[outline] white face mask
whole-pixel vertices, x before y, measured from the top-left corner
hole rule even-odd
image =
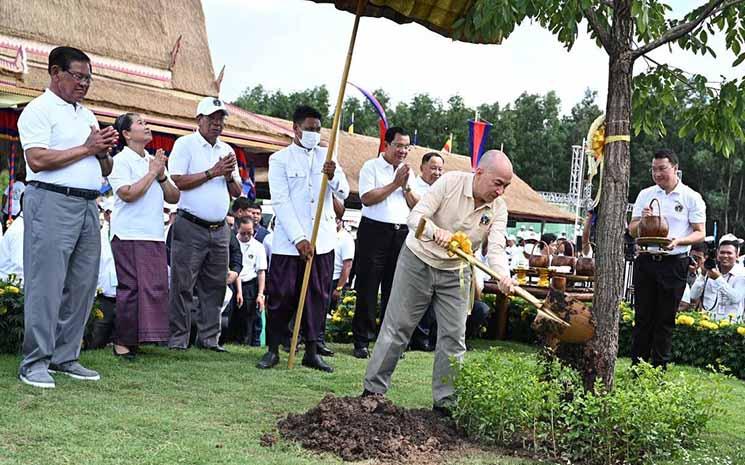
[[[300,140],[302,146],[308,150],[314,149],[320,142],[321,136],[319,132],[309,131],[302,131],[302,136]]]

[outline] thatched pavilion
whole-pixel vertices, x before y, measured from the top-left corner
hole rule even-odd
[[[81,49],[91,56],[94,75],[94,82],[84,103],[95,113],[101,124],[112,123],[116,116],[126,111],[140,112],[148,121],[156,135],[151,147],[170,150],[176,137],[192,132],[196,128],[194,114],[197,103],[203,96],[219,94],[220,78],[215,76],[209,49],[201,0],[164,0],[130,1],[107,3],[94,0],[3,0],[0,4],[0,169],[8,166],[8,155],[14,151],[18,154],[16,161],[23,163],[17,143],[16,121],[24,105],[42,92],[48,83],[47,57],[50,50],[59,45],[70,45]],[[256,157],[258,153],[271,153],[287,144],[290,138],[272,123],[248,112],[236,111],[228,120],[223,139],[234,146],[239,157],[243,156],[247,163],[266,162],[266,156]]]

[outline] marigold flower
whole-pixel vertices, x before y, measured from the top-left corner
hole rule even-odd
[[[19,288],[15,286],[10,285],[5,287],[5,291],[12,294],[18,294],[20,293],[20,289]]]
[[[745,336],[745,326],[739,326],[737,329],[737,333],[741,335],[741,336]]]

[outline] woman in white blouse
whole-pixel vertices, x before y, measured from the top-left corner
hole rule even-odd
[[[177,203],[181,194],[169,177],[166,168],[167,157],[160,148],[153,157],[144,148],[152,139],[152,135],[143,118],[136,113],[127,113],[118,117],[114,125],[120,136],[119,150],[114,157],[114,167],[108,179],[115,194],[115,202],[111,220],[111,245],[115,261],[117,276],[116,318],[113,351],[116,356],[133,358],[140,343],[167,343],[169,336],[168,311],[168,276],[163,218],[164,202]]]

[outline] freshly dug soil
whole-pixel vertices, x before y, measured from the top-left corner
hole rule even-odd
[[[303,414],[291,414],[277,424],[282,438],[299,442],[306,448],[317,451],[334,453],[346,461],[355,461],[373,459],[383,462],[410,462],[433,463],[446,452],[465,447],[465,438],[456,428],[452,420],[442,417],[431,410],[409,410],[395,406],[391,401],[381,397],[337,397],[327,394],[318,406]]]

